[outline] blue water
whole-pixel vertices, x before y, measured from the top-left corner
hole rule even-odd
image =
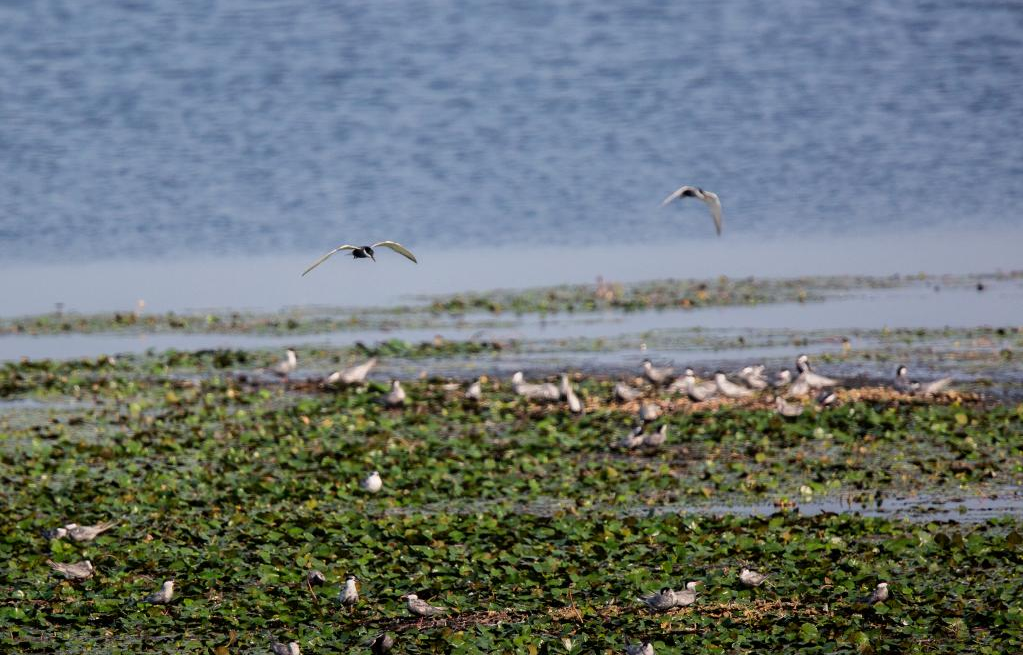
[[[695,201],[659,211],[659,200],[683,182],[718,191],[725,206],[725,235],[840,234],[944,225],[1019,224],[1023,191],[1023,3],[966,0],[828,1],[563,2],[247,0],[197,0],[154,3],[3,0],[0,4],[0,260],[101,259],[229,253],[318,252],[337,242],[394,238],[416,248],[572,241],[590,243],[715,239],[705,208]]]

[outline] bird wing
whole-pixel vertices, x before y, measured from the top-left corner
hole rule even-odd
[[[392,241],[383,241],[373,244],[372,248],[384,247],[388,248],[406,257],[415,263],[418,263],[416,257],[407,249],[399,243]]]
[[[359,247],[348,244],[343,244],[332,250],[320,258],[305,270],[301,275],[304,276],[323,262],[337,252],[344,250],[354,250]]]
[[[720,236],[722,229],[722,219],[721,204],[717,195],[711,192],[705,191],[704,190],[702,199],[708,206],[715,224],[717,235]]]
[[[681,197],[688,192],[697,193],[697,188],[692,186],[684,185],[673,192],[661,202],[662,207],[675,200]]]

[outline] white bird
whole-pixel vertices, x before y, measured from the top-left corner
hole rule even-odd
[[[145,597],[141,602],[152,604],[169,604],[173,597],[175,583],[171,580],[163,582],[161,589]]]
[[[645,438],[643,434],[643,427],[641,425],[635,427],[626,435],[619,440],[614,446],[621,449],[632,449],[637,448],[645,443]]]
[[[72,564],[65,564],[56,562],[48,559],[47,564],[57,572],[62,574],[66,580],[76,581],[90,578],[94,573],[94,568],[90,560],[86,560]]]
[[[356,246],[348,244],[340,245],[323,256],[306,269],[301,275],[304,276],[337,252],[345,250],[351,250],[353,258],[369,258],[375,261],[375,256],[374,249],[381,247],[386,247],[404,256],[413,262],[418,263],[414,255],[402,245],[392,241],[382,241],[373,244],[372,246]]]
[[[932,396],[942,392],[953,382],[953,377],[947,377],[943,378],[927,383],[923,383],[910,379],[908,375],[908,370],[906,366],[902,365],[897,368],[894,385],[897,390],[907,393],[911,393],[923,396]]]
[[[862,602],[868,603],[872,605],[878,603],[887,601],[889,597],[889,584],[886,582],[882,582],[877,585],[869,597],[863,599]]]
[[[820,375],[813,371],[807,355],[801,353],[796,361],[796,366],[799,373],[797,380],[801,377],[808,386],[812,389],[834,386],[840,383],[839,380]]]
[[[286,352],[286,358],[274,364],[270,369],[271,372],[281,377],[286,377],[297,369],[297,357],[295,349],[288,348]]]
[[[340,384],[349,385],[362,383],[366,378],[368,373],[376,366],[377,360],[374,356],[366,362],[331,373],[324,381],[324,386],[331,386]]]
[[[406,394],[401,385],[399,380],[393,380],[391,384],[391,389],[382,400],[387,407],[398,407],[403,405],[406,399]]]
[[[747,397],[752,395],[752,391],[729,381],[723,372],[719,371],[715,373],[715,382],[718,392],[725,397],[735,399]]]
[[[775,397],[775,404],[777,413],[782,416],[788,418],[794,418],[800,416],[804,410],[804,406],[799,403],[790,403],[780,396]]]
[[[675,607],[683,607],[692,604],[696,601],[697,597],[696,587],[702,583],[695,581],[691,581],[686,584],[686,588],[681,591],[674,592],[675,598]]]
[[[657,592],[636,598],[641,602],[645,603],[648,607],[656,611],[666,611],[676,606],[675,592],[670,587],[666,587]]]
[[[618,382],[615,384],[614,391],[615,397],[622,402],[630,402],[639,398],[642,394],[642,392],[622,382]]]
[[[300,645],[296,642],[290,642],[286,645],[282,643],[271,641],[271,648],[273,655],[301,655]]]
[[[686,185],[679,188],[668,196],[661,204],[662,207],[677,199],[688,197],[693,197],[702,201],[708,206],[716,228],[717,235],[720,236],[722,229],[722,217],[721,204],[718,196],[714,193],[695,187]]]
[[[640,420],[645,423],[653,421],[660,417],[661,413],[660,407],[653,403],[642,403],[639,409],[638,415]]]
[[[422,617],[428,617],[437,615],[446,612],[446,608],[431,605],[425,601],[419,599],[416,594],[408,594],[402,597],[407,600],[407,609],[413,614]]]
[[[644,373],[649,381],[657,385],[663,384],[674,372],[674,368],[670,367],[654,367],[649,359],[645,359],[642,364]]]
[[[756,587],[761,585],[767,578],[767,574],[760,573],[756,571],[743,567],[740,572],[739,579],[741,583],[747,586]]]
[[[378,492],[382,489],[382,479],[378,471],[374,470],[371,474],[361,481],[360,485],[363,490],[374,494]]]
[[[516,394],[531,400],[552,401],[558,401],[561,397],[561,392],[557,385],[550,383],[533,384],[525,382],[523,374],[520,370],[514,374],[512,378],[513,389]]]
[[[777,388],[779,388],[790,384],[792,380],[791,370],[785,369],[776,373],[773,385]]]
[[[652,645],[649,641],[647,641],[640,644],[626,645],[626,655],[654,655],[655,651]]]
[[[465,393],[465,399],[478,402],[482,400],[482,378],[480,378],[470,384]]]
[[[688,397],[695,402],[701,402],[717,393],[717,385],[712,382],[697,382],[694,371],[690,368],[686,368],[684,377],[680,378],[682,388],[686,391]]]
[[[763,390],[769,385],[764,377],[764,366],[759,365],[757,366],[746,366],[740,372],[738,377],[752,389],[757,390]]]
[[[88,542],[93,540],[103,533],[117,525],[118,520],[101,523],[93,526],[83,526],[73,523],[68,523],[49,532],[48,537],[59,539],[67,537],[76,542]]]
[[[642,445],[650,447],[658,447],[662,445],[666,442],[668,425],[666,424],[662,424],[659,429],[655,432],[644,435]]]
[[[562,375],[561,382],[561,387],[560,391],[565,398],[567,402],[570,412],[577,414],[583,413],[584,407],[580,399],[576,394],[571,384],[568,379],[567,375]]]
[[[357,578],[353,575],[349,575],[346,580],[345,585],[339,595],[339,599],[342,604],[348,607],[355,605],[358,601],[359,597],[357,586]]]

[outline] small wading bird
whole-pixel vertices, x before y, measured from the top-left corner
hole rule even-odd
[[[668,587],[662,588],[659,592],[636,599],[646,604],[652,609],[656,611],[666,611],[675,607],[681,607],[689,605],[695,602],[696,598],[696,588],[700,583],[696,581],[691,581],[686,584],[686,588],[681,591],[675,591]]]
[[[413,614],[422,617],[430,617],[447,612],[446,608],[431,605],[425,601],[419,599],[416,594],[408,594],[402,597],[407,603],[407,609]]]
[[[149,595],[142,599],[142,603],[166,605],[170,603],[173,597],[174,587],[174,581],[168,580],[163,583],[160,590]]]
[[[329,375],[322,383],[326,386],[331,386],[341,384],[345,385],[358,384],[364,381],[369,373],[377,363],[377,359],[374,356],[364,363],[337,371]]]
[[[649,381],[656,385],[663,384],[674,372],[674,368],[670,367],[654,367],[651,361],[648,359],[642,363],[644,373]]]
[[[304,276],[337,252],[345,250],[351,250],[353,258],[369,258],[375,261],[375,249],[381,247],[386,247],[404,256],[413,262],[418,263],[416,257],[408,250],[403,246],[393,241],[383,241],[372,244],[372,246],[356,246],[348,244],[341,245],[337,247],[323,256],[306,269],[301,275]]]
[[[561,397],[561,391],[558,386],[551,383],[534,384],[525,382],[523,373],[520,371],[512,375],[512,383],[514,392],[518,395],[526,398],[530,400],[553,401],[558,401]]]
[[[280,377],[286,377],[297,369],[297,357],[295,349],[287,348],[285,359],[276,363],[270,368],[271,372]]]
[[[645,438],[642,424],[635,427],[627,434],[614,444],[614,447],[622,449],[634,449],[644,444]]]
[[[804,406],[800,403],[790,403],[780,396],[776,396],[775,401],[776,409],[778,414],[786,418],[795,418],[801,415],[804,410]]]
[[[342,604],[347,607],[352,607],[357,603],[359,596],[357,586],[357,577],[353,575],[348,575],[345,585],[339,595],[339,599]]]
[[[654,655],[655,652],[651,642],[647,641],[639,644],[626,645],[626,655]]]
[[[643,438],[642,445],[649,447],[658,447],[662,445],[666,442],[668,425],[663,423],[657,431],[649,434],[645,434]]]
[[[900,365],[897,369],[894,382],[895,389],[902,392],[916,394],[924,396],[932,396],[942,392],[952,383],[953,377],[947,377],[936,380],[929,383],[923,383],[910,379],[908,375],[908,370],[906,366]]]
[[[880,582],[869,596],[861,599],[860,602],[872,605],[887,601],[889,597],[888,582]]]
[[[391,384],[391,389],[382,400],[387,407],[395,408],[403,405],[406,399],[406,394],[401,385],[399,380],[393,380]]]
[[[677,199],[689,197],[693,197],[706,203],[710,210],[711,215],[714,221],[717,235],[720,236],[722,229],[721,203],[717,195],[711,192],[692,186],[682,186],[667,197],[661,204],[662,207]]]
[[[769,385],[764,377],[764,365],[757,366],[747,366],[742,369],[738,376],[746,385],[755,390],[763,390]]]
[[[642,403],[639,409],[638,416],[641,421],[645,424],[653,421],[660,417],[661,413],[659,406],[653,403]]]
[[[694,372],[691,368],[687,368],[683,377],[675,382],[681,382],[681,386],[686,392],[689,399],[695,402],[701,402],[717,393],[717,385],[713,382],[698,382]]]
[[[812,389],[819,389],[825,387],[830,387],[839,384],[839,380],[820,375],[813,371],[807,355],[801,353],[796,361],[796,366],[799,373],[797,383],[800,378]]]
[[[465,393],[465,399],[478,402],[482,400],[482,385],[483,379],[481,377],[469,385]]]
[[[51,560],[47,560],[47,564],[57,572],[62,574],[66,580],[77,581],[86,579],[92,576],[94,572],[94,568],[90,560],[86,560],[72,564],[64,564],[55,562]]]
[[[581,400],[577,395],[568,379],[567,375],[562,375],[561,382],[561,392],[567,402],[568,407],[571,413],[578,414],[582,414],[584,410]]]
[[[749,389],[731,382],[722,371],[717,371],[714,377],[717,390],[720,394],[728,398],[735,399],[751,396],[753,392]]]
[[[111,529],[117,524],[116,520],[90,526],[81,526],[74,523],[70,523],[50,531],[47,535],[49,538],[60,539],[67,537],[76,542],[88,542],[93,540],[103,533]]]
[[[638,390],[623,382],[619,382],[615,384],[614,390],[615,398],[623,402],[630,402],[638,398],[643,394]]]
[[[767,579],[768,575],[743,567],[740,572],[739,579],[741,583],[747,586],[755,587],[759,586]]]
[[[382,479],[378,471],[374,471],[368,476],[362,480],[360,485],[362,489],[370,493],[378,493],[382,488]]]

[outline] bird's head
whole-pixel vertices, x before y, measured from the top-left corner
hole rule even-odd
[[[163,583],[162,587],[164,592],[168,593],[173,591],[174,587],[174,581],[168,580]]]
[[[699,581],[691,581],[686,584],[686,588],[691,591],[695,591],[697,586],[703,584]]]
[[[413,593],[409,593],[409,594],[404,595],[400,598],[403,600],[418,600],[418,596],[417,595]]]
[[[365,246],[363,249],[366,255],[370,257],[374,262],[375,260],[375,256],[373,248],[369,246]]]
[[[811,370],[811,365],[810,367],[808,356],[804,354],[798,356],[796,362],[796,366],[799,371],[803,372]]]
[[[903,377],[907,375],[908,371],[907,367],[904,365],[900,365],[896,371],[896,377]]]

